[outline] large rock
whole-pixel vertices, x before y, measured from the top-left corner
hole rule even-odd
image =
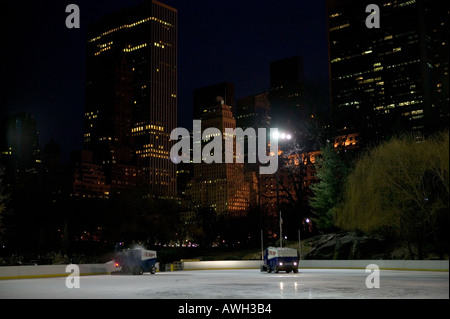
[[[374,259],[389,259],[390,251],[388,243],[385,239],[379,236],[358,235],[356,232],[340,232],[340,233],[320,235],[312,238],[309,240],[312,250],[304,257],[305,259],[328,260],[341,260]]]

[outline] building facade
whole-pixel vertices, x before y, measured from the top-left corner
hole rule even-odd
[[[32,115],[28,113],[21,112],[10,115],[0,119],[0,135],[2,140],[0,142],[0,168],[5,168],[4,177],[6,183],[15,186],[22,186],[26,185],[32,181],[37,181],[41,168],[41,152],[39,142],[39,133],[37,129],[36,121]]]
[[[379,8],[380,28],[367,28],[366,23],[367,16],[366,7],[372,1],[328,0],[327,5],[329,44],[330,77],[333,126],[336,135],[345,140],[348,135],[357,134],[364,143],[381,140],[402,132],[430,133],[443,127],[448,118],[448,1],[410,0],[385,0],[377,2]],[[435,95],[440,88],[439,96]]]
[[[115,185],[123,184],[116,178],[126,176],[125,184],[135,184],[142,180],[152,193],[159,196],[172,197],[176,195],[176,171],[169,155],[172,144],[169,133],[177,126],[177,10],[158,1],[152,0],[131,8],[125,9],[110,15],[91,25],[88,31],[87,54],[87,74],[85,120],[84,148],[94,152],[94,161],[105,168],[106,182]]]
[[[258,140],[258,128],[265,128],[268,133],[271,122],[271,106],[268,92],[264,92],[259,94],[249,96],[241,98],[236,101],[236,125],[244,130],[244,131],[249,128],[254,128]],[[250,171],[259,172],[259,163],[249,163],[248,158],[248,140],[245,136],[244,143],[244,165],[246,171]],[[258,151],[256,146],[254,157],[258,157],[256,155]],[[268,136],[266,136],[266,140],[268,140]],[[258,141],[256,141],[256,145],[258,145]]]
[[[300,124],[300,123],[306,116],[303,97],[304,76],[303,71],[303,60],[299,55],[271,62],[270,65],[270,87],[269,98],[271,105],[271,112],[272,126],[279,128],[279,130],[289,131],[293,132]]]
[[[202,124],[201,131],[203,132],[209,128],[216,128],[221,132],[222,152],[220,155],[222,159],[222,163],[205,163],[202,159],[202,162],[193,164],[194,171],[193,175],[191,195],[194,202],[197,205],[210,208],[218,215],[226,216],[242,214],[248,206],[249,188],[249,184],[245,182],[244,175],[244,164],[235,162],[231,163],[225,163],[225,142],[226,134],[225,129],[229,128],[236,129],[236,122],[232,114],[231,108],[220,98],[215,105],[211,106],[206,114],[201,118]],[[233,136],[233,159],[240,155],[236,155],[236,140]],[[202,140],[202,145],[206,144],[215,137],[210,136]]]

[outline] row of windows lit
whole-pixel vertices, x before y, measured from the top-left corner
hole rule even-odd
[[[129,45],[121,51],[127,53],[132,52],[146,47],[148,46],[147,42],[136,46],[134,46]],[[106,51],[111,49],[111,46],[113,42],[109,42],[108,44],[101,44],[97,46],[101,49],[95,53],[94,52],[95,57]],[[165,49],[166,46],[171,46],[170,44],[166,43],[164,44],[155,42],[153,46],[160,48]]]
[[[153,153],[162,154],[168,156],[169,156],[169,152],[162,149],[158,149],[147,147],[143,150],[138,150],[137,149],[136,154],[140,154]],[[160,146],[161,148],[163,147],[161,146]]]
[[[127,48],[123,49],[123,52],[127,52],[126,53],[135,51],[136,50],[143,49],[141,48],[147,47],[147,43],[145,43],[132,47],[130,46],[132,45],[128,45]]]
[[[93,55],[97,56],[103,52],[108,50],[112,48],[111,47],[113,43],[113,41],[110,42],[101,44],[97,44],[98,49],[99,47],[99,51],[98,51]]]
[[[381,81],[381,77],[365,79],[364,81],[363,77],[359,77],[355,79],[357,80],[359,85],[364,84],[371,83],[375,81]],[[380,85],[384,84],[384,82],[377,82],[378,85]],[[379,83],[381,84],[378,84]]]
[[[348,23],[346,23],[344,24],[330,28],[329,31],[331,32],[337,30],[346,28],[350,26],[350,24]]]
[[[420,100],[410,100],[412,101],[407,101],[401,102],[397,104],[398,107],[408,106],[422,103],[424,101]],[[392,103],[388,105],[383,105],[375,107],[374,110],[378,110],[377,111],[381,110],[392,109],[396,107],[396,104],[394,103]],[[419,114],[423,113],[423,110],[417,110],[418,113],[413,113],[416,112],[417,111],[413,111],[412,110],[413,114]]]
[[[408,0],[404,2],[394,2],[396,3],[396,7],[402,7],[410,5],[416,3],[416,0]],[[342,12],[337,12],[335,13],[331,14],[330,13],[329,18],[334,18],[338,17],[342,15]],[[381,5],[384,7],[393,5],[392,4],[392,2],[388,2]]]
[[[420,119],[424,117],[423,110],[421,109],[419,110],[414,110],[410,112],[406,112],[402,113],[402,116],[409,117],[409,120],[415,120]]]
[[[146,153],[144,154],[140,154],[140,157],[144,158],[149,157],[164,159],[168,159],[168,155],[164,155],[152,153]]]
[[[373,70],[368,70],[345,75],[335,78],[334,80],[338,80],[355,77],[358,76],[372,72],[380,66],[376,66]],[[420,62],[420,60],[418,59],[416,60],[412,60],[405,62],[400,63],[386,66],[384,69],[390,69],[416,63]]]
[[[142,146],[144,147],[143,148],[149,149],[147,148],[152,148],[155,146],[152,144],[146,144]],[[162,145],[158,145],[158,149],[164,149],[164,146]]]
[[[94,54],[96,56],[100,55],[101,53],[111,49],[111,46],[110,46],[103,48],[99,50],[99,51]]]
[[[132,129],[132,133],[136,132],[140,132],[146,130],[151,130],[164,131],[164,127],[163,126],[153,125],[144,125],[146,126],[142,126],[136,127]]]
[[[371,50],[367,50],[359,54],[355,54],[344,57],[340,57],[332,59],[330,62],[333,63],[344,61],[350,59],[364,55],[370,54],[374,52]],[[384,54],[380,54],[380,56],[385,54],[396,53],[394,52],[399,52],[403,49],[400,47],[395,47],[397,48],[393,48],[392,51],[386,52]]]
[[[122,26],[106,31],[102,33],[98,36],[89,40],[88,42],[94,42],[98,40],[102,37],[114,32],[124,29],[131,28],[141,24],[152,20],[160,23],[166,26],[173,27],[173,25],[167,22],[162,20],[155,17],[149,17],[141,20],[131,24],[122,25]]]
[[[94,112],[86,112],[84,115],[86,116],[93,115],[94,115]],[[95,113],[99,114],[97,113],[99,113],[98,109]]]

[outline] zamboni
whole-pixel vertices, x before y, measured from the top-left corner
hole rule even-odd
[[[115,264],[116,272],[118,272],[126,274],[141,275],[145,272],[149,272],[152,274],[156,274],[156,269],[157,255],[156,251],[140,249],[128,249],[116,252],[114,260]]]
[[[298,270],[298,257],[297,250],[290,248],[272,247],[268,247],[265,251],[264,256],[264,260],[263,265],[260,266],[260,271],[263,272],[265,271],[269,273],[273,272],[277,273],[280,271],[284,271],[288,272],[292,271],[297,274]]]

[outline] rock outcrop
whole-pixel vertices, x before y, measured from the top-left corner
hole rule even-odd
[[[326,234],[313,237],[309,240],[310,250],[304,259],[327,260],[341,260],[386,259],[390,259],[391,246],[387,240],[380,236],[370,235],[360,235],[355,232],[339,232],[341,233]]]

